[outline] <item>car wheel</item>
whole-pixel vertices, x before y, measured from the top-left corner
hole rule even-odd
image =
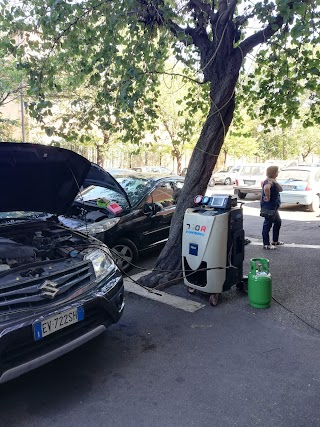
[[[126,238],[120,238],[117,242],[111,249],[114,256],[115,261],[120,270],[126,272],[130,270],[136,262],[138,258],[138,251],[137,247],[130,239]]]
[[[314,212],[318,211],[319,207],[319,196],[316,196],[311,204],[307,205],[307,209],[312,212]]]
[[[229,177],[225,179],[224,184],[227,185],[231,185],[231,177],[230,179]]]
[[[247,193],[244,193],[239,190],[235,190],[235,194],[237,195],[239,199],[243,199],[245,198]]]
[[[208,185],[211,187],[213,187],[215,185],[215,181],[214,178],[211,178]]]

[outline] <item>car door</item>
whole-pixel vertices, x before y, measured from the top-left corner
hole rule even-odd
[[[168,179],[158,184],[145,200],[147,206],[153,206],[155,211],[147,213],[147,209],[145,222],[146,226],[143,232],[143,240],[140,245],[144,248],[155,246],[166,241],[168,239],[171,222],[176,206],[177,194],[183,185],[183,181],[177,181]]]

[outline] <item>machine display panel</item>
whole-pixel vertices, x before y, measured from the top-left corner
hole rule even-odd
[[[208,204],[208,206],[215,208],[226,208],[230,195],[216,195],[209,198],[211,199]]]

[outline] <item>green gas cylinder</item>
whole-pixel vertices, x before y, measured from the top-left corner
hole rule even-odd
[[[249,302],[252,307],[259,308],[266,308],[270,307],[272,298],[272,280],[271,275],[269,271],[269,260],[264,258],[252,258],[250,261],[250,271],[248,275],[248,294]]]

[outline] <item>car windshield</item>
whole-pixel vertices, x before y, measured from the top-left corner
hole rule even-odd
[[[265,174],[265,167],[263,166],[244,166],[242,170],[241,175],[261,175]]]
[[[279,174],[277,179],[280,180],[291,180],[308,181],[310,176],[310,171],[304,170],[290,169],[292,170],[282,170]]]
[[[135,206],[150,190],[155,184],[155,180],[153,179],[143,177],[123,176],[116,176],[115,178],[126,192],[128,196],[131,206]],[[95,201],[100,198],[105,198],[111,201],[116,202],[124,209],[128,209],[129,207],[128,201],[120,194],[112,190],[97,186],[90,186],[81,192],[78,196],[76,200],[79,201]]]

